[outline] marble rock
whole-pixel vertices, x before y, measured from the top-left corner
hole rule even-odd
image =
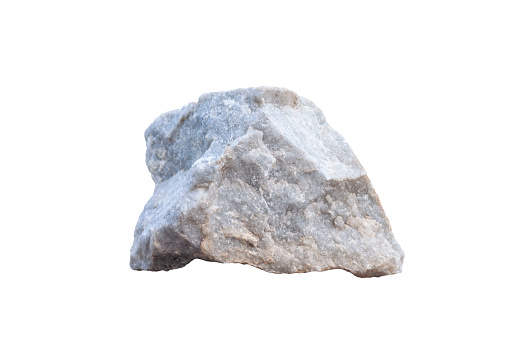
[[[218,262],[248,264],[271,273],[290,273],[319,271],[340,268],[360,277],[382,276],[401,272],[404,254],[393,235],[390,224],[365,171],[343,137],[328,125],[321,110],[310,101],[289,90],[281,88],[261,87],[205,94],[196,102],[161,115],[146,130],[146,163],[155,183],[155,190],[140,216],[135,229],[130,264],[132,269],[157,271],[181,268],[195,259]]]

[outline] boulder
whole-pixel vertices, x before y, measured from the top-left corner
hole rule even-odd
[[[280,88],[260,87],[205,94],[197,102],[161,115],[146,130],[146,163],[155,183],[155,190],[140,216],[135,230],[130,263],[132,269],[157,271],[181,268],[195,259],[219,262],[248,264],[271,273],[293,273],[342,269],[361,277],[381,276],[401,272],[404,254],[393,235],[390,224],[366,173],[344,138],[328,125],[322,112],[310,101],[289,90]]]

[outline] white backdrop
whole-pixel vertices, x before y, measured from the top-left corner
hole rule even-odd
[[[504,1],[234,1],[123,1],[5,1],[0,3],[0,117],[2,235],[1,338],[321,338],[327,337],[466,338],[508,338],[508,204],[507,115],[509,111],[509,4]],[[406,256],[402,274],[364,280],[342,271],[288,275],[273,275],[245,265],[209,263],[196,260],[183,269],[159,273],[130,271],[128,258],[136,221],[154,187],[144,162],[144,130],[158,115],[197,100],[201,93],[262,85],[286,87],[315,102],[324,112],[330,124],[345,136],[370,176]]]

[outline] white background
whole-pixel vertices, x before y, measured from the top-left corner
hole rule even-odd
[[[506,1],[314,1],[201,2],[189,1],[1,1],[0,9],[1,260],[1,338],[369,338],[508,338],[508,196],[509,32],[509,7]],[[183,269],[167,272],[139,272],[129,269],[129,252],[137,219],[154,187],[144,162],[144,130],[158,115],[197,100],[201,93],[262,85],[286,87],[315,102],[324,112],[330,124],[345,136],[369,174],[406,256],[402,274],[364,280],[342,271],[288,275],[273,275],[245,265],[210,263],[196,260]]]

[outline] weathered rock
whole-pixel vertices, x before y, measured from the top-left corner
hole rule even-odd
[[[202,95],[197,103],[191,103],[178,110],[163,114],[152,123],[145,134],[147,144],[146,163],[156,185],[154,193],[139,218],[131,251],[131,268],[138,270],[167,270],[183,267],[195,258],[211,261],[248,264],[272,273],[289,273],[318,271],[341,268],[361,277],[379,276],[401,272],[404,255],[392,232],[379,200],[363,168],[344,139],[326,123],[323,113],[311,102],[286,89],[261,87]]]

